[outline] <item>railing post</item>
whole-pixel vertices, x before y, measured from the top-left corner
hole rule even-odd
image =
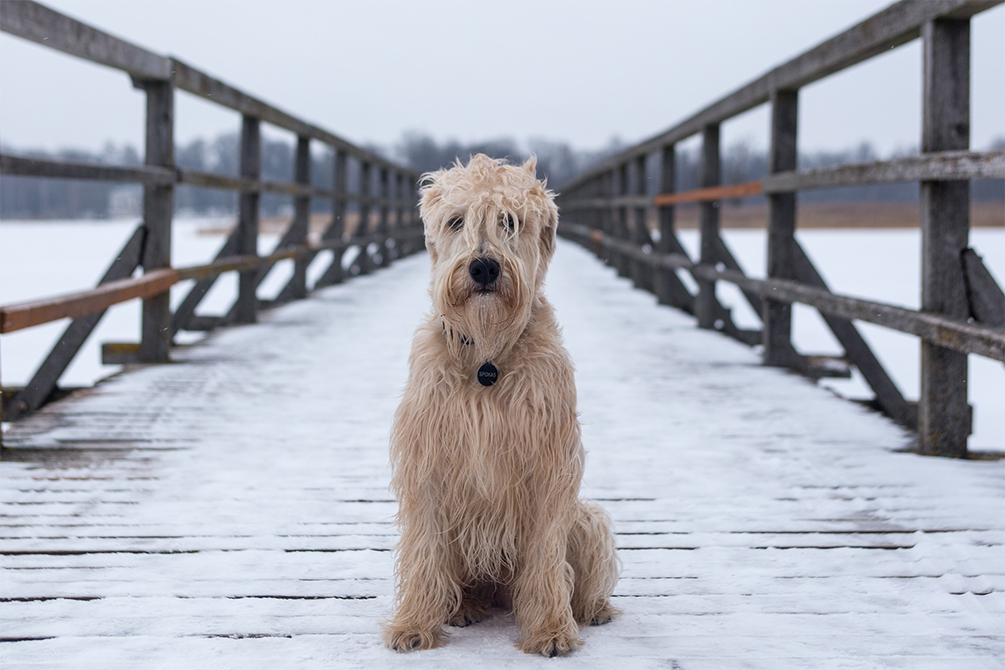
[[[921,311],[940,313],[964,322],[969,318],[962,254],[968,243],[969,225],[969,183],[964,181],[948,182],[929,181],[921,183],[921,227],[922,237],[921,282]],[[922,30],[923,50],[923,113],[921,152],[969,149],[970,53],[970,24],[968,19],[939,19],[925,24]],[[921,341],[921,378],[918,417],[919,445],[922,453],[963,458],[967,453],[967,439],[971,431],[969,407],[967,401],[968,362],[966,354]]]
[[[389,209],[390,187],[389,172],[386,167],[380,166],[378,173],[378,197],[381,201],[378,206],[379,218],[378,231],[382,237],[378,244],[380,251],[379,267],[387,267],[390,262],[390,224]]]
[[[172,81],[144,81],[137,84],[146,91],[145,165],[174,168],[174,86]],[[146,233],[141,262],[145,273],[171,265],[171,230],[173,211],[173,185],[159,185],[145,184],[143,192],[143,216]],[[166,293],[143,300],[141,322],[141,339],[138,355],[139,361],[151,363],[168,361],[172,336],[171,323],[170,294]]]
[[[796,217],[796,193],[791,193],[771,194],[768,199],[767,274],[768,278],[795,279],[794,236]],[[795,170],[797,166],[797,144],[798,90],[776,90],[771,93],[771,124],[768,163],[768,173],[775,173]],[[797,364],[795,352],[791,342],[791,305],[764,299],[762,308],[764,353],[763,363],[770,366],[792,367]]]
[[[647,206],[639,206],[634,208],[634,216],[632,234],[634,243],[640,246],[651,245],[652,241],[646,222]],[[653,290],[652,271],[651,266],[643,261],[633,261],[633,280],[636,286],[645,290]],[[646,196],[646,179],[647,155],[642,155],[635,160],[635,181],[633,190],[635,195],[642,197]]]
[[[301,245],[308,239],[311,202],[311,196],[295,196],[294,203],[293,235],[290,239],[290,244]],[[311,182],[310,171],[311,166],[310,145],[310,138],[306,136],[298,136],[295,158],[295,181],[300,184],[310,186]],[[305,257],[298,257],[294,263],[294,273],[291,285],[291,299],[301,299],[307,296],[306,276],[309,259]]]
[[[396,172],[394,177],[395,219],[395,224],[394,228],[397,234],[394,240],[395,246],[394,259],[400,258],[406,255],[405,243],[401,236],[408,233],[406,229],[405,213],[406,207],[404,201],[406,190],[406,177],[404,173]]]
[[[631,207],[625,203],[618,207],[615,222],[615,235],[619,240],[628,241],[632,238],[629,227],[631,212]],[[615,177],[617,197],[629,196],[631,192],[630,175],[630,161],[618,166]],[[624,253],[616,253],[616,265],[619,276],[631,278],[632,259]]]
[[[674,143],[663,147],[660,155],[658,185],[660,195],[675,192],[676,180],[676,155]],[[658,221],[660,237],[656,247],[660,253],[670,253],[676,251],[671,241],[675,237],[674,205],[663,205],[658,208]],[[674,294],[669,273],[674,271],[667,269],[662,269],[655,272],[654,283],[655,292],[660,303],[668,305],[675,305]]]
[[[702,132],[702,149],[700,167],[700,187],[718,186],[721,182],[720,128],[717,123],[705,127]],[[700,206],[700,245],[699,264],[716,265],[716,244],[719,234],[719,202],[703,202]],[[698,280],[698,293],[695,304],[695,315],[700,328],[711,329],[715,327],[718,303],[716,298],[714,281]]]
[[[360,161],[360,172],[359,193],[361,197],[358,208],[359,222],[355,232],[355,236],[365,236],[369,234],[370,215],[372,210],[371,202],[372,190],[372,165],[365,161]],[[365,242],[360,247],[360,251],[357,261],[360,275],[367,274],[372,271],[372,263],[368,248],[369,244]]]
[[[257,255],[257,242],[259,227],[259,214],[260,192],[256,191],[241,191],[239,199],[239,209],[237,233],[237,255]],[[241,177],[258,180],[261,173],[261,150],[260,119],[244,114],[242,122],[239,163]],[[239,272],[238,298],[235,307],[234,317],[236,323],[252,323],[256,321],[257,307],[256,285],[257,270]]]

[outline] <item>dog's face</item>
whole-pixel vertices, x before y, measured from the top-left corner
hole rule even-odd
[[[535,175],[536,159],[532,158],[520,167],[478,154],[467,163],[426,175],[421,193],[420,212],[424,225],[426,244],[432,263],[431,294],[435,310],[452,326],[469,338],[482,341],[487,354],[520,335],[528,322],[533,301],[540,288],[554,249],[558,215],[553,195]]]

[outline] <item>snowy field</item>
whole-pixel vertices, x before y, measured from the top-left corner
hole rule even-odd
[[[105,221],[0,222],[0,305],[92,287],[135,226],[135,220]],[[920,236],[916,229],[860,230],[804,230],[797,235],[833,291],[917,309],[919,304]],[[970,401],[975,407],[971,450],[1005,450],[1005,371],[999,363],[975,356],[970,356]],[[139,328],[139,304],[135,301],[111,308],[60,382],[67,386],[89,385],[119,368],[100,364],[100,343],[107,341],[137,341]],[[0,380],[11,387],[25,383],[66,325],[62,321],[3,336],[0,342]],[[916,399],[919,385],[919,344],[916,338],[870,324],[858,325],[908,399]],[[177,267],[209,261],[223,240],[220,236],[199,234],[199,229],[221,223],[218,219],[181,219],[174,226],[173,255]],[[840,348],[818,315],[808,307],[797,305],[794,311],[795,345],[805,353],[840,353]],[[764,276],[764,230],[727,230],[724,237],[749,275]],[[972,229],[971,242],[1000,283],[1005,277],[1005,229]],[[201,306],[200,314],[218,314],[228,308],[236,290],[236,274],[223,275]],[[758,320],[737,290],[730,285],[719,285],[719,295],[733,310],[739,325],[754,327]],[[871,395],[856,371],[853,380],[825,380],[821,383],[848,397],[865,398]],[[264,297],[272,297],[288,279],[292,266],[287,262],[279,264],[259,292]],[[698,244],[697,230],[681,231],[682,243],[694,254]],[[275,235],[262,235],[258,246],[263,253],[271,250],[276,241]],[[177,305],[187,292],[188,282],[172,289],[172,301]],[[331,255],[325,254],[311,266],[315,274],[323,269]],[[190,341],[200,336],[182,333],[181,341]]]

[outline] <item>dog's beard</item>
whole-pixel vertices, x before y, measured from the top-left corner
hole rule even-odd
[[[454,264],[440,277],[434,276],[432,291],[434,306],[442,317],[448,334],[448,349],[461,360],[482,361],[498,360],[508,352],[525,329],[530,317],[533,287],[523,280],[525,269],[510,259],[502,259],[500,278],[488,290],[471,279],[468,270],[469,263],[465,259]]]

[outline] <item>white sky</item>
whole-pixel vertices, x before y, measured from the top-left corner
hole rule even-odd
[[[581,149],[603,146],[614,136],[633,143],[659,132],[768,70],[887,6],[889,0],[675,0],[462,2],[453,0],[351,2],[310,0],[44,0],[47,5],[156,52],[173,55],[241,89],[358,143],[393,144],[405,129],[425,130],[438,139],[543,138],[569,141]],[[12,148],[73,146],[96,149],[106,141],[142,143],[143,99],[124,75],[0,33],[0,140]],[[917,144],[920,133],[920,45],[917,41],[803,89],[800,102],[800,144],[803,149],[842,149],[868,139],[882,152]],[[972,147],[979,150],[1005,134],[1005,6],[976,16],[972,25]],[[238,129],[238,115],[180,92],[177,99],[177,142]],[[723,126],[726,144],[742,138],[763,146],[767,136],[767,115],[763,106]]]

